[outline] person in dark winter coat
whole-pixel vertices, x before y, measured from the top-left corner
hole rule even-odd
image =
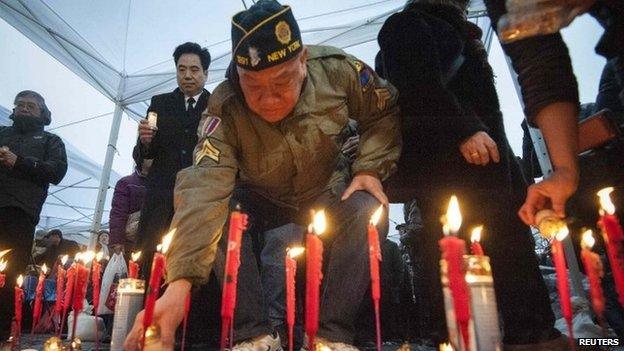
[[[0,250],[11,248],[12,250],[8,255],[9,264],[6,273],[7,285],[14,284],[16,278],[32,260],[30,255],[35,227],[39,220],[40,213],[48,192],[49,184],[59,184],[67,172],[67,159],[64,144],[59,137],[44,130],[44,126],[51,124],[51,114],[42,96],[34,91],[22,91],[15,97],[13,113],[10,117],[13,121],[13,125],[9,127],[0,126]],[[0,307],[0,343],[8,338],[13,314],[13,306],[4,302]],[[0,301],[13,301],[14,290],[6,288],[0,290]]]
[[[116,252],[123,252],[124,250],[133,250],[137,239],[134,237],[128,237],[128,220],[135,221],[139,220],[133,217],[140,216],[140,212],[145,199],[146,191],[146,177],[149,171],[151,164],[151,160],[144,160],[142,165],[136,167],[135,171],[130,175],[123,177],[117,182],[113,196],[111,210],[109,219],[110,235],[110,247]]]
[[[431,1],[436,3],[411,3],[401,12],[388,18],[379,34],[380,54],[378,67],[386,78],[399,89],[404,145],[397,175],[385,185],[390,201],[406,202],[416,197],[422,213],[425,234],[417,239],[422,248],[424,277],[428,280],[432,321],[432,338],[436,341],[445,340],[446,332],[439,269],[440,252],[437,242],[443,232],[439,219],[445,211],[451,194],[458,195],[464,219],[462,235],[468,234],[470,226],[484,224],[487,231],[482,245],[491,258],[497,298],[502,311],[505,345],[521,345],[560,340],[560,333],[554,329],[554,318],[547,291],[539,270],[529,229],[516,214],[524,200],[526,185],[519,166],[506,138],[492,70],[487,61],[487,54],[480,40],[481,30],[466,20],[463,8],[450,1]]]

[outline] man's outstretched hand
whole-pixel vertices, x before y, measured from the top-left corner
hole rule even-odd
[[[191,282],[181,279],[170,283],[162,296],[156,301],[153,320],[152,324],[160,327],[160,334],[163,350],[174,350],[175,334],[177,328],[182,321],[184,316],[184,302],[191,288]],[[128,351],[140,350],[140,345],[143,334],[143,321],[144,311],[141,311],[137,316],[133,327],[127,337],[123,348]]]

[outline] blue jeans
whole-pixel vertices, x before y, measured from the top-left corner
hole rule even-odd
[[[272,205],[266,200],[248,191],[235,191],[234,198],[249,216],[249,227],[243,236],[237,293],[237,303],[234,320],[234,335],[235,342],[270,333],[284,318],[284,274],[283,263],[286,252],[284,248],[302,234],[292,222],[304,226],[309,220],[309,209],[325,208],[328,221],[328,232],[321,236],[324,244],[324,270],[321,291],[320,322],[318,336],[337,342],[352,343],[355,335],[354,323],[362,300],[370,284],[368,252],[367,225],[372,214],[379,205],[378,201],[367,192],[357,191],[344,201],[340,200],[341,192],[334,191],[325,193],[315,201],[297,211]],[[216,276],[222,279],[223,273],[227,240],[224,236],[220,242],[215,262]],[[299,280],[306,275],[300,268],[297,275]],[[267,273],[261,278],[260,271]],[[285,239],[281,234],[289,236]]]

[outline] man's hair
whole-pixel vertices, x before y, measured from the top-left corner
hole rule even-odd
[[[211,61],[211,57],[209,52],[206,48],[202,48],[199,44],[191,42],[186,42],[186,43],[179,45],[175,50],[173,54],[175,64],[177,65],[179,58],[184,54],[193,54],[198,55],[203,69],[205,72],[209,68]]]
[[[58,229],[51,229],[46,236],[46,238],[48,238],[54,235],[58,236],[62,239],[63,238],[62,231]]]
[[[14,105],[17,104],[19,98],[30,97],[34,97],[38,104],[39,104],[39,108],[42,110],[47,109],[44,98],[38,93],[34,91],[29,90],[25,90],[20,92],[19,92],[16,96],[14,100]]]
[[[38,93],[34,91],[29,90],[20,91],[16,96],[14,100],[14,105],[18,105],[17,104],[19,98],[30,97],[34,98],[37,102],[41,111],[41,116],[44,120],[46,125],[49,125],[51,121],[51,113],[46,104],[45,103],[45,99]]]

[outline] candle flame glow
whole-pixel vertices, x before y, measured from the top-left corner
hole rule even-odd
[[[288,249],[287,253],[289,257],[289,258],[293,259],[295,258],[304,252],[305,249],[302,247],[293,247]]]
[[[95,257],[95,252],[90,250],[83,253],[82,253],[81,257],[81,261],[83,261],[83,263],[87,264],[92,261]]]
[[[74,261],[78,261],[82,259],[82,255],[84,255],[80,252],[79,252],[75,254]]]
[[[597,192],[597,194],[600,200],[600,203],[601,209],[610,215],[613,215],[615,212],[615,206],[612,201],[610,197],[610,194],[614,191],[614,187],[607,187]]]
[[[61,261],[61,263],[64,267],[67,262],[69,257],[68,255],[67,255],[63,255],[65,256],[62,256]]]
[[[7,250],[0,251],[0,258],[1,258],[13,249],[5,249]]]
[[[475,227],[472,231],[471,238],[471,243],[480,242],[481,238],[482,231],[483,229],[483,225]]]
[[[324,233],[326,229],[326,219],[324,210],[322,210],[315,213],[313,219],[313,226],[314,232],[316,235],[320,235]]]
[[[7,265],[7,261],[3,259],[4,260],[0,260],[0,272],[4,271],[6,269]]]
[[[320,351],[330,351],[333,350],[329,347],[323,344],[319,343],[317,347]]]
[[[97,262],[101,261],[104,255],[103,251],[98,252],[95,256],[95,261]]]
[[[44,263],[41,268],[42,271],[44,275],[46,275],[48,270],[47,265]]]
[[[590,249],[594,246],[595,242],[595,239],[594,239],[592,230],[587,230],[583,233],[582,238],[582,247],[589,249]]]
[[[452,195],[450,199],[448,207],[447,212],[441,219],[443,226],[444,234],[447,235],[457,233],[461,227],[462,221],[462,217],[460,209],[458,200],[456,196]]]
[[[440,344],[439,347],[439,351],[454,351],[453,347],[448,343],[444,343],[446,344]]]
[[[132,261],[134,261],[134,262],[138,261],[142,253],[142,251],[137,251],[139,252],[133,252],[131,255]]]
[[[16,281],[17,285],[17,287],[21,288],[23,284],[23,279],[24,281],[23,275],[19,275]]]
[[[379,207],[374,213],[371,217],[370,222],[373,226],[376,226],[378,223],[380,219],[383,212],[383,205],[380,205]]]
[[[556,240],[561,241],[562,241],[568,236],[569,232],[567,225],[563,225],[559,230],[555,236]]]
[[[162,253],[166,253],[172,241],[174,235],[176,231],[176,228],[174,228],[168,232],[163,238],[161,243],[157,249]]]

